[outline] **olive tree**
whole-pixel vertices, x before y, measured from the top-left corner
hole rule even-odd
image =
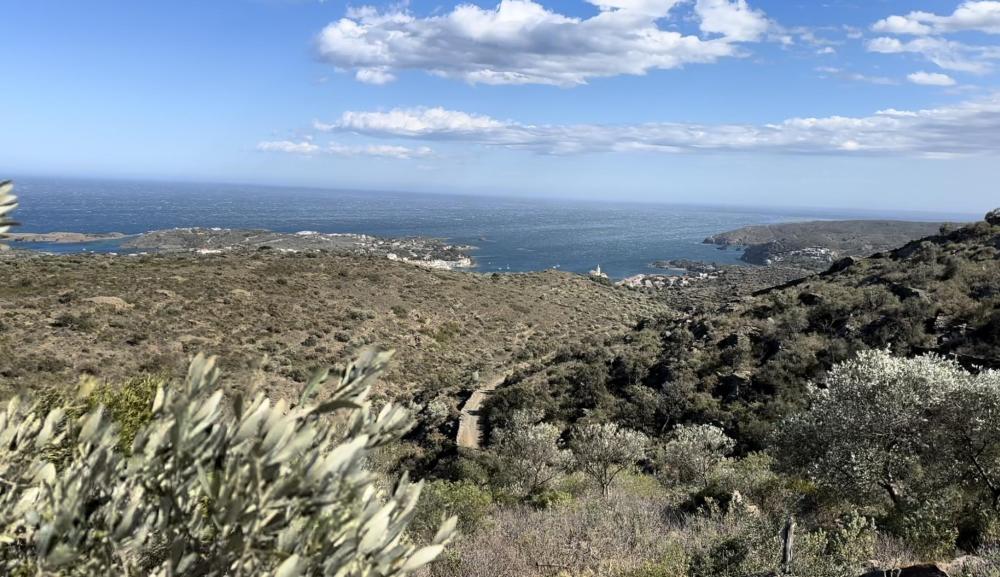
[[[561,475],[572,461],[572,454],[561,445],[561,429],[554,424],[541,422],[543,416],[540,411],[522,411],[515,412],[509,425],[494,433],[494,448],[500,457],[513,484],[524,495],[536,494]]]
[[[895,507],[921,500],[930,492],[967,483],[989,492],[994,505],[1000,497],[1000,373],[986,370],[972,375],[953,361],[930,355],[910,359],[894,357],[884,350],[860,352],[856,358],[832,368],[823,388],[812,387],[810,410],[787,419],[778,435],[778,456],[785,466],[808,474],[821,485],[854,501],[887,499]]]
[[[406,534],[422,486],[404,476],[389,494],[381,494],[364,463],[372,451],[400,438],[412,425],[408,413],[390,404],[375,412],[367,400],[373,380],[384,370],[392,354],[370,350],[332,379],[326,370],[313,375],[297,402],[271,401],[262,393],[247,395],[235,388],[226,400],[214,357],[197,356],[182,386],[159,386],[151,403],[151,416],[125,453],[119,449],[119,427],[102,405],[83,412],[84,401],[47,410],[15,397],[0,414],[0,565],[7,575],[88,576],[96,575],[209,576],[403,576],[433,560],[453,535],[455,518],[446,521],[429,545],[417,549]],[[92,385],[85,382],[80,391],[81,400],[91,395]]]
[[[713,425],[701,424],[697,425],[678,425],[673,432],[673,437],[662,449],[659,457],[660,465],[666,475],[684,483],[697,482],[706,486],[710,476],[727,458],[735,448],[735,440],[725,434],[721,428]]]
[[[10,219],[10,213],[17,208],[17,197],[12,194],[14,184],[10,181],[0,181],[0,240],[6,237],[6,233],[17,223]],[[0,249],[5,248],[6,245],[0,244]]]
[[[936,438],[931,438],[930,445],[941,449],[945,452],[940,457],[958,465],[955,472],[961,476],[960,480],[984,493],[993,509],[1000,512],[1000,373],[989,371],[974,377],[962,375],[963,385],[950,391],[934,414],[941,422],[942,426],[935,429]]]
[[[577,467],[585,473],[601,487],[602,494],[607,496],[614,480],[620,473],[634,466],[646,456],[649,442],[648,438],[642,433],[610,423],[603,424],[590,424],[579,427],[574,430],[570,445]]]

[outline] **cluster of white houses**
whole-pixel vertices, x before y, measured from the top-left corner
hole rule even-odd
[[[646,289],[659,290],[669,288],[688,286],[695,282],[710,281],[717,279],[719,275],[702,272],[679,275],[661,274],[638,274],[623,279],[615,283],[616,286],[637,289]],[[601,271],[599,264],[596,269],[590,271],[590,276],[608,279],[608,275]]]

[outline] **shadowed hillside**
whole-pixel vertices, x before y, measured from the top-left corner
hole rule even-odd
[[[817,221],[748,226],[708,237],[704,242],[725,247],[738,247],[744,249],[743,260],[749,263],[762,265],[777,263],[792,264],[815,269],[824,268],[837,258],[848,256],[867,256],[875,252],[893,249],[913,240],[936,234],[945,223],[884,220],[851,220],[847,221]]]
[[[720,423],[748,449],[761,447],[777,419],[804,406],[807,384],[821,381],[827,370],[863,349],[890,348],[894,354],[910,356],[928,351],[956,357],[966,366],[1000,366],[1000,220],[991,215],[990,222],[980,222],[865,258],[840,260],[829,271],[733,301],[721,307],[692,314],[670,313],[603,347],[565,347],[554,362],[518,373],[498,391],[486,409],[494,426],[505,424],[513,410],[530,406],[543,406],[550,418],[571,422],[585,417],[614,419],[657,436],[681,421]]]

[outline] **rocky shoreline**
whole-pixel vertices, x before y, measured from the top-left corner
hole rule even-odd
[[[645,273],[631,276],[614,283],[618,287],[656,292],[665,295],[672,295],[671,300],[683,294],[685,301],[705,301],[722,302],[766,288],[779,285],[814,274],[813,270],[801,267],[780,265],[765,266],[747,265],[722,265],[709,262],[682,259],[653,262],[652,267],[675,271],[674,273]]]
[[[108,251],[107,247],[101,252],[135,254],[152,253],[205,255],[262,251],[272,251],[285,253],[316,252],[383,258],[433,269],[448,270],[473,268],[476,264],[469,253],[474,247],[450,244],[440,239],[419,237],[401,238],[385,238],[362,234],[306,232],[284,233],[260,229],[196,228],[175,228],[152,231],[136,235],[117,233],[96,234],[67,232],[35,233],[21,233],[11,236],[12,242],[50,244],[81,244],[103,241],[120,241]],[[44,253],[44,247],[31,247],[35,250],[16,251],[26,255]]]
[[[124,238],[128,235],[119,232],[97,233],[63,232],[49,232],[47,233],[8,233],[6,241],[14,242],[37,243],[71,244],[117,240]]]
[[[400,238],[385,238],[362,234],[336,233],[322,233],[314,231],[302,231],[294,233],[284,233],[265,230],[210,228],[178,228],[147,232],[122,242],[122,249],[175,253],[215,254],[233,252],[261,251],[298,252],[324,252],[379,257],[436,269],[458,269],[474,267],[474,262],[468,253],[473,247],[450,244],[442,240],[422,237]]]

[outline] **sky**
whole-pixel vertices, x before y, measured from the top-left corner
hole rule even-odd
[[[337,188],[718,204],[981,212],[1000,204],[1000,1],[774,0],[415,0],[409,2],[309,0],[120,0],[0,0],[4,32],[0,36],[0,175],[69,176],[232,182]]]

